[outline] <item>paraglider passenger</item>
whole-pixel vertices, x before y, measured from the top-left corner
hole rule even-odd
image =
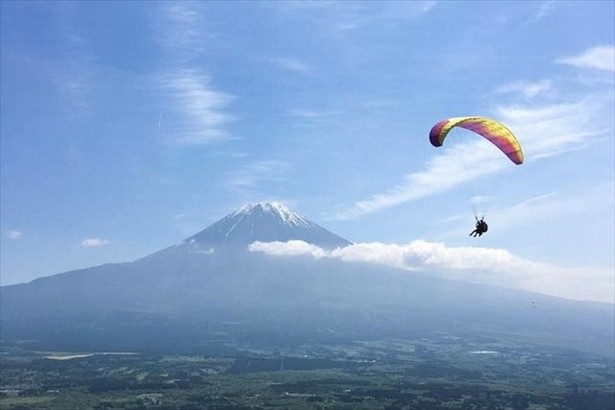
[[[480,220],[476,217],[475,216],[476,222],[476,227],[469,235],[474,237],[479,236],[480,236],[488,230],[488,226],[483,217],[482,216]]]

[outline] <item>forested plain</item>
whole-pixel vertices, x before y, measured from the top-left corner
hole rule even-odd
[[[327,344],[308,344],[291,347],[265,348],[247,344],[235,347],[242,353],[234,356],[205,354],[180,355],[167,352],[50,352],[32,350],[27,341],[16,343],[3,343],[0,359],[0,409],[11,409],[191,409],[478,409],[606,410],[615,408],[615,372],[612,358],[580,350],[532,345],[501,339],[467,339],[445,333],[414,340],[359,341]]]

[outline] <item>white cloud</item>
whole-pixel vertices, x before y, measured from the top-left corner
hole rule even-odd
[[[7,237],[12,240],[17,240],[23,237],[23,232],[16,230],[11,230],[7,232]]]
[[[405,203],[445,192],[462,184],[467,183],[487,174],[499,173],[515,166],[504,158],[502,154],[483,138],[462,138],[467,131],[463,130],[456,130],[448,137],[447,144],[439,149],[442,153],[429,160],[423,169],[406,175],[403,182],[394,187],[348,206],[334,216],[338,219],[350,219],[376,212]],[[606,124],[601,128],[603,112],[613,105],[612,96],[606,99],[601,95],[590,95],[580,101],[539,106],[523,105],[500,106],[496,108],[494,117],[506,124],[515,134],[523,147],[526,162],[556,156],[563,153],[586,148],[591,141],[607,134],[610,130]]]
[[[473,247],[449,247],[444,244],[417,240],[406,245],[375,243],[356,244],[333,250],[326,250],[301,241],[275,242],[266,243],[256,242],[249,246],[250,252],[258,252],[280,257],[302,255],[317,258],[330,258],[348,262],[374,263],[384,265],[448,279],[510,287],[557,296],[581,300],[593,300],[613,303],[614,278],[612,269],[588,267],[564,267],[527,260],[517,256],[504,249]]]
[[[163,77],[163,86],[174,100],[181,119],[177,123],[165,124],[169,128],[167,132],[171,134],[172,142],[186,145],[205,144],[227,140],[232,137],[225,127],[236,118],[225,110],[234,97],[229,94],[214,90],[210,83],[209,77],[194,69],[182,69],[167,75]]]
[[[165,58],[165,68],[152,79],[163,92],[164,106],[169,112],[164,114],[164,121],[160,113],[159,127],[167,142],[174,145],[193,145],[214,143],[228,140],[232,138],[227,126],[236,119],[227,109],[235,97],[214,87],[212,79],[195,63],[201,57],[207,46],[217,35],[207,30],[205,4],[197,2],[161,2],[158,9],[159,15],[154,30],[155,38],[161,46],[161,50]]]
[[[537,82],[528,82],[522,81],[516,82],[499,87],[496,91],[496,93],[518,93],[522,94],[525,98],[532,98],[545,93],[552,89],[552,80],[542,80]]]
[[[581,68],[594,69],[610,71],[615,71],[615,46],[597,46],[587,50],[579,55],[571,57],[563,58],[557,61],[558,63],[563,64],[570,65]]]
[[[597,95],[593,95],[576,102],[556,104],[545,106],[512,106],[500,107],[496,109],[496,114],[499,119],[513,129],[523,146],[528,161],[555,156],[563,153],[587,147],[591,141],[606,134],[610,131],[607,125],[600,126],[600,116],[605,108],[605,104],[613,105],[612,99],[607,102]]]
[[[507,161],[502,160],[500,153],[483,140],[474,140],[467,143],[453,144],[442,154],[431,159],[423,170],[406,175],[403,182],[383,193],[373,195],[368,199],[357,202],[352,206],[340,212],[336,215],[338,219],[351,219],[359,216],[376,212],[407,202],[416,200],[445,192],[459,185],[476,179],[485,173],[490,173],[503,170],[513,165]]]
[[[291,256],[308,255],[317,258],[330,257],[330,253],[322,249],[315,245],[299,240],[291,240],[287,242],[254,242],[249,247],[250,252],[260,252],[275,256]]]
[[[80,242],[80,246],[83,248],[89,248],[100,247],[108,245],[110,241],[102,239],[96,238],[88,238]]]

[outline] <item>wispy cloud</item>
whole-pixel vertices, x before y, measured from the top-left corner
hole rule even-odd
[[[159,127],[167,142],[173,145],[188,145],[209,144],[229,140],[232,136],[227,126],[237,118],[229,112],[229,106],[235,96],[215,88],[211,77],[195,64],[196,59],[201,56],[207,44],[216,36],[207,30],[205,9],[208,5],[197,2],[158,2],[158,18],[154,31],[164,57],[164,68],[153,79],[162,90],[166,110],[170,111],[168,115],[160,116]]]
[[[247,158],[251,156],[251,154],[247,152],[238,150],[213,150],[209,152],[209,155],[223,157],[233,159],[242,159]]]
[[[526,24],[535,23],[541,20],[546,17],[554,10],[558,3],[554,0],[550,0],[548,1],[540,2],[538,10],[526,21]]]
[[[157,39],[159,43],[163,46],[167,53],[171,55],[174,60],[185,62],[193,58],[203,51],[205,46],[204,39],[215,37],[215,34],[207,33],[204,18],[204,14],[202,10],[203,3],[195,2],[162,2],[160,6],[159,22],[156,26],[158,32]]]
[[[532,98],[550,91],[552,88],[552,81],[546,79],[536,82],[529,82],[521,81],[508,84],[500,87],[496,89],[495,93],[518,93],[527,98]]]
[[[87,42],[82,34],[82,29],[78,29],[71,18],[72,10],[70,5],[57,6],[58,20],[65,22],[58,29],[61,36],[62,45],[56,56],[56,65],[52,67],[52,78],[65,100],[67,116],[74,118],[88,113],[93,100],[96,94],[97,79],[101,74],[101,69],[97,64],[97,56],[91,52],[91,45]],[[47,65],[43,63],[41,67]]]
[[[615,71],[615,47],[610,45],[608,46],[597,46],[589,49],[578,55],[557,60],[558,63],[588,69],[595,69],[609,71]]]
[[[345,112],[333,109],[327,110],[328,109],[296,108],[286,110],[285,115],[291,120],[291,124],[296,127],[313,130],[318,129],[324,129],[329,126],[333,126],[343,120]]]
[[[474,180],[485,172],[489,173],[503,170],[511,165],[506,161],[502,161],[501,154],[496,152],[490,147],[480,141],[473,141],[468,143],[453,145],[441,155],[435,157],[428,162],[424,170],[406,175],[402,183],[382,193],[373,195],[369,199],[358,201],[352,206],[343,210],[335,216],[339,219],[351,219],[359,216],[376,212],[407,202],[416,200],[447,191],[461,184]]]
[[[23,237],[24,236],[23,232],[22,232],[18,230],[9,230],[6,235],[9,239],[13,240],[17,240]]]
[[[387,108],[394,107],[400,105],[400,102],[396,100],[386,99],[376,99],[372,100],[367,100],[362,103],[363,106],[369,108],[373,108],[377,109],[382,108]]]
[[[377,243],[364,243],[351,245],[333,250],[326,250],[314,245],[299,241],[277,242],[255,242],[248,247],[251,252],[258,252],[280,257],[298,256],[302,255],[317,258],[328,258],[351,262],[379,264],[444,278],[516,288],[563,297],[582,300],[593,300],[613,303],[614,276],[612,270],[592,267],[564,267],[537,262],[521,258],[504,249],[477,247],[451,247],[441,243],[417,240],[405,245]]]
[[[181,119],[173,123],[164,124],[166,128],[165,133],[169,134],[172,142],[186,145],[207,144],[231,139],[231,134],[226,128],[228,124],[235,120],[235,116],[227,112],[227,107],[234,98],[232,95],[215,90],[211,85],[210,78],[196,69],[181,69],[166,75],[162,79],[164,88],[175,102],[175,106]]]
[[[279,9],[288,13],[294,13],[302,18],[313,20],[317,26],[331,33],[347,33],[367,27],[387,25],[417,19],[434,9],[437,5],[437,1],[389,2],[346,2],[324,1],[288,1],[270,3]]]
[[[515,133],[524,149],[526,161],[534,161],[587,147],[593,139],[606,135],[609,131],[608,127],[601,128],[600,115],[604,112],[606,104],[612,106],[612,99],[604,99],[602,95],[591,95],[577,102],[554,104],[542,106],[513,105],[496,108],[494,117],[506,124]],[[405,203],[445,192],[455,187],[475,180],[482,175],[501,172],[515,165],[501,158],[503,154],[480,137],[467,142],[448,141],[448,147],[439,148],[445,152],[428,161],[423,170],[407,174],[402,182],[394,187],[344,208],[334,216],[338,219],[350,219],[376,212]]]
[[[288,172],[290,168],[290,164],[286,162],[277,160],[257,160],[245,164],[240,168],[232,172],[226,181],[226,185],[228,189],[237,195],[250,197],[257,196],[262,197],[264,188],[270,188],[285,181]]]
[[[530,198],[510,207],[494,210],[493,217],[499,229],[518,229],[524,226],[533,226],[537,223],[565,217],[574,217],[580,214],[586,215],[599,212],[601,208],[612,208],[615,202],[613,181],[605,183],[598,183],[587,190],[566,195],[560,192],[553,192]]]
[[[316,119],[334,116],[342,114],[340,111],[323,111],[300,109],[292,109],[287,112],[289,116],[301,118],[306,119]]]
[[[79,246],[83,248],[89,248],[100,247],[108,245],[110,241],[104,239],[96,238],[88,238],[80,242]]]
[[[498,118],[513,129],[523,145],[527,161],[556,156],[563,153],[585,148],[595,139],[606,135],[610,130],[600,117],[608,105],[612,106],[613,102],[612,97],[605,99],[603,95],[594,94],[575,102],[554,104],[543,106],[529,106],[513,105],[498,107],[495,111]]]
[[[612,214],[612,210],[615,205],[615,183],[613,179],[609,181],[600,181],[594,185],[578,189],[562,191],[552,191],[525,198],[509,206],[501,206],[495,199],[489,203],[481,205],[481,211],[488,214],[489,223],[494,227],[496,226],[499,233],[522,231],[526,229],[540,230],[545,226],[553,221],[563,221],[557,223],[560,227],[565,223],[575,225],[574,221],[581,221],[595,219],[599,215]],[[435,223],[445,227],[444,231],[432,237],[438,240],[455,240],[468,234],[468,213],[460,213],[441,218]],[[609,223],[601,219],[601,223]]]

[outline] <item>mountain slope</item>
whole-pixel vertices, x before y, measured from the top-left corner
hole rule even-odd
[[[266,344],[303,343],[312,340],[353,340],[371,338],[422,336],[434,332],[475,333],[484,337],[504,332],[540,335],[540,340],[577,345],[581,337],[584,344],[606,352],[613,350],[614,314],[612,305],[577,302],[514,290],[431,278],[379,266],[304,257],[276,257],[248,252],[247,245],[254,240],[310,239],[317,245],[341,246],[348,242],[277,204],[260,204],[241,208],[199,233],[174,246],[134,262],[99,266],[38,279],[29,283],[0,288],[0,318],[3,339],[34,339],[41,346],[70,349],[159,349],[203,351],[203,341],[215,339],[226,345],[239,340],[259,341]],[[532,299],[539,308],[532,308]]]

